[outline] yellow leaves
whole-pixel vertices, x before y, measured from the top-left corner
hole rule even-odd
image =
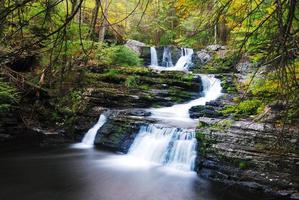
[[[270,14],[274,12],[276,8],[276,7],[273,3],[273,5],[267,8],[266,9],[267,13]]]

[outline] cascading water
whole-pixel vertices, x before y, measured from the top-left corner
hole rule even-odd
[[[162,125],[158,125],[150,124],[141,127],[139,132],[134,142],[129,151],[129,155],[137,157],[143,160],[147,160],[183,170],[193,170],[194,166],[194,162],[196,157],[196,143],[195,134],[194,130],[183,129],[177,128],[163,127]]]
[[[168,47],[164,47],[163,54],[162,62],[162,66],[169,67],[173,67],[173,65],[171,53],[171,49]]]
[[[193,49],[189,48],[181,48],[181,56],[174,66],[172,62],[171,49],[168,47],[164,47],[163,54],[162,62],[162,66],[157,65],[159,64],[159,63],[157,59],[157,53],[155,47],[151,47],[151,63],[150,67],[154,69],[164,71],[162,70],[169,71],[188,71],[188,70],[193,63],[192,64]]]
[[[192,56],[194,52],[193,53],[193,49],[189,48],[182,48],[181,51],[181,56],[174,67],[177,70],[188,70],[189,68],[192,64]]]
[[[97,122],[93,127],[88,130],[88,131],[84,136],[82,140],[82,144],[86,145],[87,146],[92,146],[94,145],[94,141],[98,130],[106,123],[107,119],[105,115],[103,114],[101,114]]]
[[[164,125],[155,125],[151,124],[146,126],[142,126],[134,142],[129,151],[129,155],[137,157],[141,159],[159,163],[165,165],[178,169],[187,171],[194,169],[194,164],[196,156],[196,147],[195,128],[197,123],[196,120],[190,118],[189,113],[189,109],[194,106],[201,105],[205,105],[206,102],[217,99],[221,94],[221,87],[220,80],[215,78],[213,75],[201,75],[202,84],[203,86],[202,97],[196,99],[184,104],[179,104],[169,107],[154,109],[150,109],[151,115],[150,117],[156,120],[160,120]],[[181,126],[185,128],[177,128]],[[171,127],[171,126],[175,126],[176,128]],[[186,128],[186,123],[188,128]]]
[[[158,66],[158,63],[157,52],[155,48],[156,47],[150,47],[151,57],[151,66]]]
[[[221,91],[222,89],[220,80],[216,78],[212,75],[200,75],[202,84],[203,86],[202,97],[198,98],[187,103],[179,104],[174,105],[170,107],[159,108],[155,109],[150,109],[149,111],[153,114],[149,117],[160,120],[170,125],[180,125],[183,127],[187,126],[188,127],[192,127],[196,126],[196,124],[193,119],[192,120],[189,116],[189,109],[194,106],[201,105],[205,105],[207,101],[208,102],[217,99],[222,94]]]

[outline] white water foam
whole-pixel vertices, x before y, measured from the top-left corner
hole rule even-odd
[[[105,115],[103,114],[101,114],[96,124],[91,128],[88,131],[84,136],[81,143],[79,143],[72,146],[75,148],[92,148],[94,145],[94,141],[98,130],[106,123],[107,119]]]

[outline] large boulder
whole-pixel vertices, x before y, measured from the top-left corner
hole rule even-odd
[[[211,60],[212,59],[211,55],[206,51],[208,50],[203,49],[205,50],[201,50],[197,52],[196,53],[196,57],[197,55],[196,60],[197,58],[200,62],[200,64],[204,64]]]
[[[224,50],[227,48],[224,46],[222,46],[218,44],[214,44],[212,45],[208,45],[206,48],[207,50],[212,51]]]
[[[139,113],[136,114],[137,110],[125,110],[123,111],[111,111],[107,121],[98,131],[95,139],[95,143],[96,147],[124,153],[127,153],[135,138],[139,131],[141,125],[148,123],[147,121],[138,115],[142,113],[139,109]]]
[[[146,45],[146,44],[136,40],[129,39],[126,43],[125,46],[131,49],[139,55],[141,55],[142,49],[144,47],[148,47],[148,45]]]

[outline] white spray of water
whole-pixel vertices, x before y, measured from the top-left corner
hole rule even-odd
[[[173,67],[172,57],[171,54],[171,49],[168,47],[164,47],[163,53],[162,64],[164,66],[168,68],[169,67]]]
[[[181,124],[182,126],[185,122],[187,124],[186,125],[191,127],[197,124],[189,116],[189,109],[194,106],[201,105],[205,105],[207,101],[208,102],[217,99],[222,94],[221,91],[222,89],[220,80],[216,78],[212,75],[201,75],[201,78],[203,86],[203,96],[187,103],[172,105],[174,106],[148,110],[152,113],[151,118],[155,118],[173,125],[179,126]]]
[[[72,145],[72,147],[77,148],[92,148],[94,145],[94,141],[98,130],[106,123],[107,119],[105,115],[103,114],[101,114],[96,124],[91,128],[88,131],[84,136],[81,143],[79,143]]]
[[[157,66],[158,66],[158,63],[157,52],[155,48],[156,47],[152,47],[150,48],[151,56],[151,65],[149,66],[154,66],[152,67]]]
[[[129,155],[140,159],[158,163],[177,169],[186,171],[193,170],[196,157],[196,144],[195,131],[196,121],[190,118],[189,113],[189,109],[194,106],[201,105],[205,105],[205,103],[218,98],[221,94],[221,87],[220,80],[211,75],[201,75],[201,78],[203,86],[203,96],[187,103],[174,105],[174,106],[156,109],[150,109],[152,114],[151,117],[168,125],[153,125],[153,124],[142,126],[134,142],[129,151]],[[186,126],[187,123],[188,128],[176,128]],[[168,126],[176,126],[174,127],[170,127]]]
[[[195,134],[194,130],[181,129],[177,128],[164,127],[160,125],[149,124],[141,127],[139,132],[134,142],[129,151],[129,155],[139,158],[140,160],[144,160],[162,164],[168,166],[181,170],[188,171],[193,169],[196,156],[196,143]]]
[[[151,47],[151,63],[150,67],[156,70],[163,71],[188,71],[188,70],[192,64],[192,57],[194,52],[193,49],[189,48],[181,48],[181,56],[175,65],[173,67],[171,56],[171,52],[169,48],[165,47],[163,52],[163,56],[162,63],[164,63],[164,66],[159,66],[155,59],[157,59],[157,53],[155,48],[153,47]]]

